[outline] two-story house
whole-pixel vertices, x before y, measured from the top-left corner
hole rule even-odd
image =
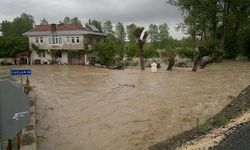
[[[102,41],[103,41],[106,35],[98,30],[95,26],[91,25],[87,28],[80,26],[82,25],[68,24],[53,24],[49,25],[38,25],[30,31],[24,33],[23,35],[28,36],[29,40],[29,45],[31,52],[32,50],[30,61],[34,64],[49,64],[56,61],[62,64],[86,64],[88,60],[88,53],[86,53],[86,49],[90,50],[93,45]]]

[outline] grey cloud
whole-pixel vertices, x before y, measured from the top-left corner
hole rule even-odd
[[[114,23],[119,21],[125,24],[134,23],[143,25],[147,25],[151,23],[158,24],[165,22],[168,23],[171,28],[170,32],[174,37],[178,38],[182,36],[182,33],[178,33],[173,29],[174,25],[182,20],[181,13],[178,9],[171,6],[166,3],[166,0],[122,0],[124,1],[116,0],[0,0],[0,21],[7,19],[10,20],[24,12],[33,15],[36,20],[36,23],[39,23],[42,18],[46,18],[50,22],[56,23],[63,19],[66,16],[73,17],[77,17],[84,23],[89,19],[96,19],[102,21],[110,20]]]

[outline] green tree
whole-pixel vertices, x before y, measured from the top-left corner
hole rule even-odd
[[[94,20],[89,19],[89,22],[85,24],[87,25],[84,26],[88,27],[90,25],[94,25],[101,33],[102,31],[102,25],[101,21],[98,21],[94,19]]]
[[[239,36],[239,32],[241,27],[248,22],[249,27],[250,5],[250,0],[167,0],[171,4],[180,7],[183,13],[184,17],[184,22],[179,26],[190,35],[193,41],[207,39],[208,37],[212,37],[216,40],[220,41],[220,46],[225,52],[227,58],[233,58],[237,56],[240,52],[238,48],[237,43]]]
[[[116,25],[116,29],[115,34],[119,41],[121,42],[125,42],[126,34],[124,26],[121,22],[118,22]]]
[[[135,44],[136,40],[136,37],[135,39],[134,33],[137,27],[134,23],[131,24],[126,27],[129,43],[130,42],[134,42]]]
[[[245,25],[247,26],[242,26],[238,34],[238,46],[241,51],[241,53],[243,56],[247,56],[249,60],[250,58],[250,26]]]
[[[117,53],[117,39],[115,37],[111,36],[107,38],[106,38],[104,42],[99,43],[94,46],[94,51],[98,58],[98,59],[101,63],[101,64],[109,66],[110,65],[115,62],[115,58]]]
[[[71,20],[70,17],[66,16],[63,21],[64,24],[71,24]]]
[[[79,17],[73,17],[70,22],[72,23],[70,24],[82,25],[81,22],[78,18]]]
[[[78,17],[75,17],[71,18],[67,16],[66,16],[63,21],[64,24],[71,24],[82,25],[80,19],[79,21]]]
[[[28,14],[22,13],[20,17],[16,17],[12,22],[8,21],[3,21],[0,25],[1,26],[0,31],[2,32],[3,36],[16,35],[21,35],[25,32],[28,31],[33,28],[34,20],[33,16],[32,16]]]
[[[40,21],[40,25],[48,25],[48,21],[44,18]]]
[[[168,67],[167,70],[170,71],[172,70],[175,64],[176,51],[175,50],[171,48],[169,48],[165,49],[165,50],[161,52],[161,56],[163,60],[167,65],[168,63]]]
[[[167,24],[166,23],[162,23],[164,24],[159,25],[159,32],[158,36],[159,40],[159,48],[163,48],[167,46],[167,44],[169,37],[169,28]]]
[[[150,41],[153,45],[155,47],[157,47],[159,39],[159,38],[158,34],[159,36],[158,27],[156,24],[150,24],[149,27],[148,31],[149,35]]]
[[[128,57],[133,59],[133,57],[138,56],[138,48],[135,42],[129,42],[126,46],[126,53],[127,57]]]
[[[141,70],[145,70],[144,61],[145,61],[144,52],[144,45],[146,42],[148,35],[149,35],[147,31],[143,34],[144,28],[145,27],[137,27],[137,28],[134,33],[134,37],[135,36],[137,40],[137,44],[139,49],[139,53],[140,59]],[[142,40],[141,38],[142,36]]]
[[[4,22],[3,20],[0,26],[0,31],[1,31],[3,36],[11,35],[15,34],[12,29],[12,22],[5,20]]]
[[[104,22],[103,27],[103,31],[104,33],[113,35],[114,34],[112,22],[110,20],[106,20],[108,21]]]
[[[152,45],[148,44],[145,44],[144,49],[144,56],[145,60],[149,58],[158,57],[159,54],[158,53],[156,49],[156,47],[155,49]]]
[[[27,50],[29,49],[28,39],[25,37],[17,35],[11,35],[7,36],[4,36],[0,37],[0,57],[13,57],[16,53],[20,51]]]

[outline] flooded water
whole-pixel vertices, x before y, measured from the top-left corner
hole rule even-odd
[[[220,111],[226,105],[231,101],[233,96],[237,96],[241,90],[250,84],[250,62],[239,62],[227,61],[220,64],[215,64],[211,65],[206,68],[195,73],[188,69],[177,68],[170,72],[163,71],[156,73],[151,73],[149,69],[143,72],[136,70],[128,70],[120,71],[86,67],[82,66],[32,66],[33,72],[30,83],[34,86],[37,97],[37,124],[38,150],[129,150],[136,150],[145,149],[149,146],[194,127],[197,125],[197,119],[201,123]]]

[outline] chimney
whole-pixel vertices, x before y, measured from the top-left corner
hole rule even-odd
[[[51,31],[54,32],[56,31],[56,24],[51,24]]]

